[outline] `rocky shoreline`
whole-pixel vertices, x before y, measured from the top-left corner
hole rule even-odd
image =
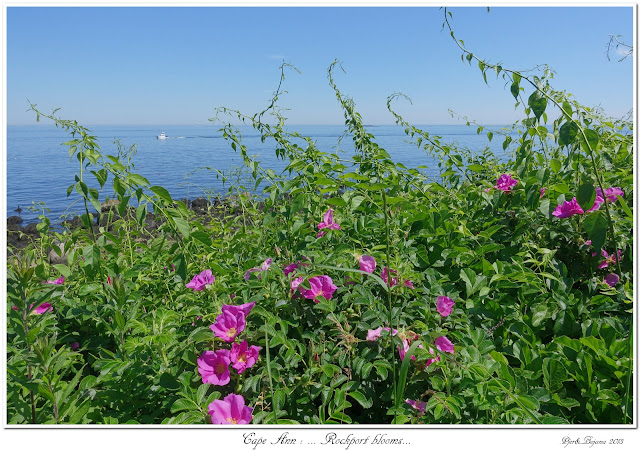
[[[240,196],[232,195],[222,198],[214,198],[210,200],[200,197],[192,200],[180,199],[190,211],[202,219],[209,217],[213,219],[219,219],[238,212],[240,204]],[[20,216],[9,216],[7,220],[7,256],[15,255],[39,237],[39,233],[36,222],[22,226],[23,220]],[[101,204],[101,215],[94,214],[95,220],[92,226],[97,233],[100,227],[107,227],[110,232],[113,228],[113,222],[121,218],[116,209],[117,201],[111,201]],[[73,218],[53,225],[55,229],[61,232],[68,231],[70,232],[83,226],[80,215]],[[165,222],[163,217],[152,212],[146,212],[144,229],[150,232],[157,228]],[[135,210],[132,206],[127,208],[132,214],[135,219]],[[264,205],[260,201],[257,206],[261,211]],[[251,202],[251,197],[247,194],[246,200]]]

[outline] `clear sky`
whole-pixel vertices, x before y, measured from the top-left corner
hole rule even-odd
[[[490,74],[487,88],[476,66],[462,64],[459,50],[443,27],[443,10],[436,7],[8,7],[6,36],[7,124],[35,124],[35,116],[27,111],[27,98],[46,111],[61,107],[60,115],[88,125],[171,124],[206,124],[217,106],[227,106],[251,115],[266,106],[279,80],[279,66],[284,58],[303,73],[288,72],[284,87],[289,93],[281,100],[290,124],[343,124],[343,116],[325,75],[333,59],[340,59],[346,72],[335,74],[341,92],[353,98],[366,124],[391,124],[393,119],[386,109],[386,96],[403,91],[414,103],[398,103],[398,110],[414,124],[461,123],[449,114],[449,109],[485,124],[506,124],[523,115],[514,111],[514,102],[504,81]],[[614,49],[609,62],[605,53],[610,34],[621,35],[624,42],[633,43],[633,7],[491,7],[451,7],[455,32],[476,55],[509,68],[522,70],[546,63],[557,72],[553,87],[570,92],[584,105],[601,106],[608,115],[622,116],[633,107],[633,58],[619,62]]]

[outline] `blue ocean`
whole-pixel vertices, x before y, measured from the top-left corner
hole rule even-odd
[[[245,183],[249,190],[253,186],[239,170],[242,166],[241,156],[232,149],[229,142],[224,139],[219,124],[191,126],[100,126],[88,127],[92,135],[96,136],[102,153],[116,155],[118,150],[116,139],[124,147],[136,146],[136,152],[132,159],[136,172],[147,178],[151,184],[166,187],[174,199],[191,198],[226,193],[230,184]],[[74,175],[79,172],[79,163],[76,158],[69,159],[67,146],[60,145],[71,139],[68,134],[52,125],[7,126],[7,217],[17,215],[23,218],[23,225],[38,221],[37,217],[45,207],[52,223],[83,213],[84,207],[75,191],[67,198],[67,188],[74,183]],[[437,165],[429,155],[412,144],[400,126],[369,126],[368,131],[374,135],[378,145],[387,150],[394,160],[412,168],[425,167],[422,172],[437,173]],[[462,125],[421,126],[429,133],[443,137],[441,141],[477,151],[489,147],[497,154],[502,154],[502,139],[488,140],[485,134],[477,134],[475,128]],[[339,150],[348,156],[354,152],[350,137],[344,137],[344,127],[332,125],[301,125],[288,128],[313,139],[320,150],[329,153]],[[255,155],[263,167],[272,169],[279,174],[287,163],[277,160],[274,152],[275,142],[267,140],[263,143],[258,133],[250,126],[239,126],[243,141],[251,155]],[[113,194],[109,180],[100,196],[101,200]],[[86,174],[90,186],[99,187],[92,175]],[[169,139],[157,139],[160,132],[164,132]],[[491,126],[497,131],[502,126]]]

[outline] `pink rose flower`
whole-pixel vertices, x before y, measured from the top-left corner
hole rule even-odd
[[[575,197],[570,201],[565,201],[562,205],[558,205],[551,214],[559,218],[565,218],[573,216],[577,214],[583,214],[584,212],[578,203]]]
[[[449,339],[448,339],[444,336],[440,336],[435,340],[436,347],[439,351],[443,352],[454,353],[454,346]]]
[[[370,273],[373,273],[376,267],[376,261],[374,257],[367,255],[362,255],[359,260],[360,270],[363,271]]]
[[[620,277],[616,274],[611,274],[605,275],[604,282],[606,283],[611,287],[613,287],[619,283]]]
[[[187,288],[191,288],[195,291],[201,291],[205,289],[207,285],[213,284],[215,280],[215,276],[211,274],[213,273],[209,269],[201,271],[201,273],[193,277],[191,281],[186,285]]]
[[[251,272],[260,272],[267,271],[270,267],[272,263],[272,259],[268,258],[261,264],[260,268],[252,268],[247,271],[244,276],[245,281],[248,281],[250,277]],[[261,275],[259,274],[258,274],[257,278],[261,279]]]
[[[437,361],[440,361],[440,357],[438,356],[434,357],[436,358],[431,359],[427,359],[427,360],[425,364],[425,369],[427,368],[433,363]],[[435,354],[433,348],[430,347],[429,349],[429,353],[433,355]]]
[[[242,395],[238,395],[231,393],[222,400],[215,400],[207,407],[213,424],[249,424],[252,419],[252,408],[245,406],[245,401]]]
[[[315,303],[319,302],[318,298],[321,296],[328,300],[330,300],[337,287],[333,284],[332,279],[328,276],[324,275],[310,278],[309,283],[312,289],[308,290],[298,286],[298,289],[304,298],[313,299]]]
[[[388,327],[380,327],[376,329],[372,329],[368,330],[366,340],[369,341],[376,341],[380,336],[383,330],[388,331],[386,332],[391,332],[391,329]],[[396,336],[397,332],[397,329],[393,329],[392,335]]]
[[[325,230],[321,230],[326,228],[330,230],[341,230],[341,226],[334,222],[333,217],[333,210],[330,208],[324,215],[324,220],[318,224],[318,229],[320,229],[317,235],[317,238],[324,236],[326,232]]]
[[[498,179],[494,188],[501,190],[506,193],[510,193],[512,188],[516,186],[519,182],[511,177],[511,175],[507,174],[502,174]]]
[[[63,284],[65,279],[64,277],[63,277],[58,278],[58,279],[50,281],[43,281],[42,283],[48,284],[52,284],[59,285]]]
[[[417,401],[409,399],[406,399],[406,403],[410,405],[415,409],[419,411],[424,413],[426,408],[426,402],[421,401]]]
[[[221,386],[227,385],[230,381],[230,374],[229,365],[231,361],[229,351],[225,349],[214,351],[206,351],[197,359],[198,371],[202,377],[202,382]]]
[[[609,188],[605,189],[605,195],[608,201],[610,202],[614,202],[617,200],[618,196],[624,196],[624,192],[618,187],[611,187],[613,188]]]
[[[617,259],[615,254],[610,255],[603,249],[602,248],[601,253],[602,255],[605,259],[599,264],[598,269],[602,269],[609,266],[614,264],[621,259],[622,255],[620,250],[617,251]]]
[[[442,315],[440,316],[445,317],[451,314],[453,307],[455,303],[451,298],[444,296],[438,296],[437,299],[437,307],[436,305],[437,311]]]
[[[251,302],[236,306],[234,305],[226,305],[226,304],[222,306],[222,312],[228,311],[235,315],[239,312],[243,314],[246,319],[252,309],[255,305],[255,302]]]
[[[232,365],[238,372],[240,374],[255,364],[258,358],[261,347],[255,346],[248,347],[248,343],[245,339],[241,344],[234,343],[232,346],[230,357]]]
[[[226,342],[233,342],[238,335],[244,330],[246,325],[244,312],[233,306],[228,306],[235,308],[225,310],[223,305],[223,311],[216,319],[215,323],[210,326],[210,328],[215,334],[219,338]]]
[[[402,347],[398,346],[399,355],[401,360],[404,360],[404,358],[409,349],[411,344],[411,340],[407,339],[403,339],[402,342]],[[411,359],[412,360],[416,360],[416,356],[412,354]],[[422,344],[418,344],[418,348],[423,348]]]

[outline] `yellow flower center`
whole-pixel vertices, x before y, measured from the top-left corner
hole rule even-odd
[[[236,424],[238,423],[236,419],[234,418],[227,418],[225,419],[228,423],[232,424]]]
[[[236,328],[231,328],[227,330],[227,335],[228,337],[232,337],[238,334]]]
[[[246,354],[242,354],[238,356],[237,361],[245,363],[247,359]]]

